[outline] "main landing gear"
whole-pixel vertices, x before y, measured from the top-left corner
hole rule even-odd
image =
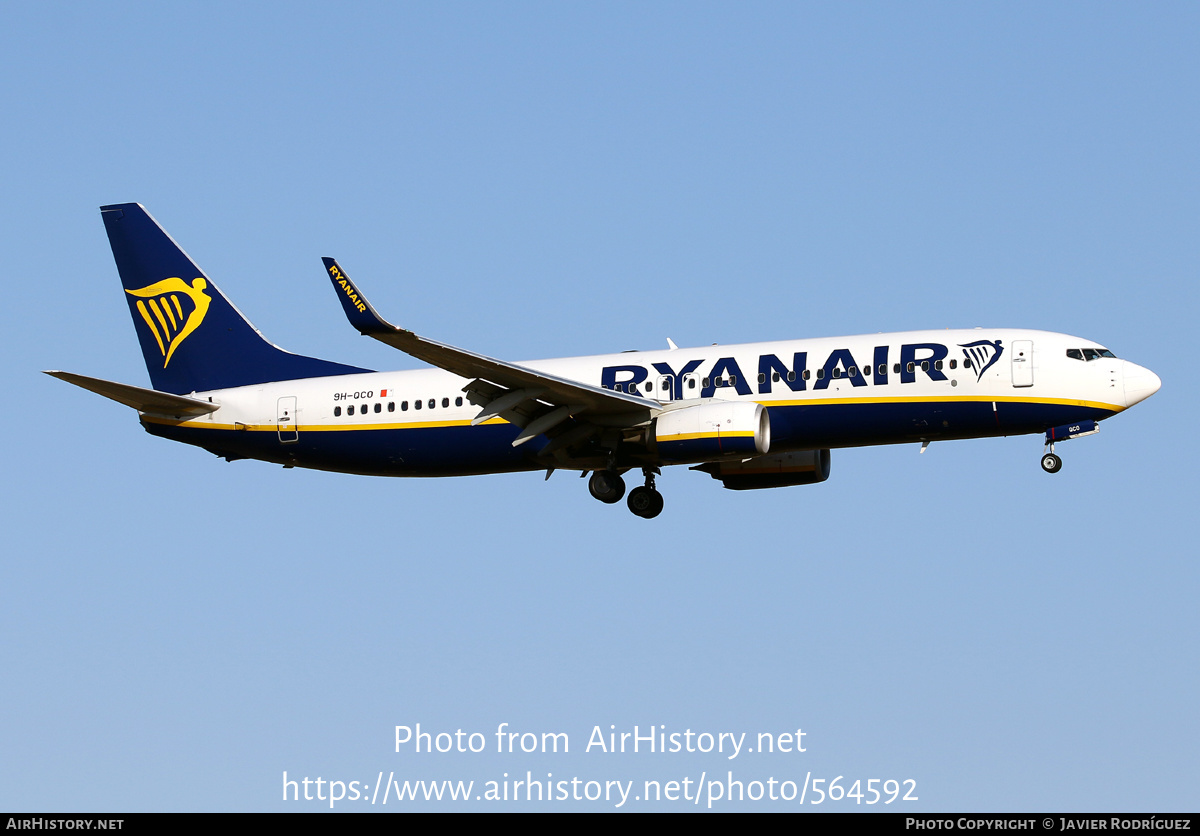
[[[650,519],[659,515],[663,509],[665,503],[662,496],[655,488],[655,476],[658,472],[658,468],[644,468],[645,485],[635,488],[630,492],[627,502],[630,511],[639,517]]]
[[[599,471],[593,472],[588,484],[591,495],[599,501],[609,504],[617,503],[624,496],[626,487],[623,478],[616,472],[611,470]]]
[[[659,515],[664,508],[664,499],[655,487],[655,475],[659,473],[658,468],[643,468],[646,482],[644,486],[635,487],[629,494],[627,504],[631,512],[640,517],[650,519]],[[613,470],[594,471],[589,481],[589,490],[593,497],[608,504],[618,503],[625,494],[625,483],[620,474]]]

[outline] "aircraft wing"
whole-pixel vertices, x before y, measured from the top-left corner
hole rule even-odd
[[[220,405],[197,399],[61,371],[53,370],[44,373],[56,378],[96,393],[122,404],[136,409],[140,412],[179,417],[195,417],[216,411]]]
[[[531,432],[540,419],[543,423],[553,417],[560,419],[538,429],[542,433],[571,417],[582,414],[582,420],[611,426],[632,425],[649,419],[651,412],[661,409],[661,404],[655,400],[573,381],[434,341],[393,325],[380,317],[333,258],[323,258],[326,269],[351,325],[364,335],[372,337],[427,363],[473,381],[465,389],[473,403],[485,407],[474,423],[499,415]],[[550,412],[539,409],[528,410],[528,405],[539,401],[558,408]],[[526,404],[526,422],[510,414],[511,410]]]

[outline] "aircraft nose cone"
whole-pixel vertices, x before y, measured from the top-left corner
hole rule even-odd
[[[1124,388],[1127,408],[1133,406],[1157,392],[1161,386],[1161,379],[1150,370],[1125,360],[1123,372]]]

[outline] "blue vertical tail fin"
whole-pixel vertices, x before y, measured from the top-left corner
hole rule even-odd
[[[180,394],[284,380],[358,373],[369,370],[293,354],[270,343],[253,327],[139,203],[101,206],[102,216],[153,386],[158,391]]]

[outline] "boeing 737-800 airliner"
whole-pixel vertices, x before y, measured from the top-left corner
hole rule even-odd
[[[624,473],[640,468],[646,482],[629,492],[628,507],[640,517],[656,517],[664,506],[654,478],[665,465],[691,465],[736,490],[822,483],[830,473],[830,448],[1046,433],[1042,467],[1052,474],[1062,466],[1053,443],[1098,431],[1098,422],[1142,401],[1160,388],[1160,378],[1089,340],[1051,332],[1005,329],[926,331],[690,348],[511,363],[433,341],[390,324],[378,315],[334,259],[324,259],[327,273],[353,328],[433,366],[425,370],[379,372],[289,353],[266,341],[139,203],[100,207],[153,388],[147,389],[54,370],[47,373],[137,409],[142,425],[152,434],[198,446],[229,460],[251,458],[292,466],[369,475],[449,476],[560,469],[590,473],[589,490],[601,502],[616,503],[625,495]]]

